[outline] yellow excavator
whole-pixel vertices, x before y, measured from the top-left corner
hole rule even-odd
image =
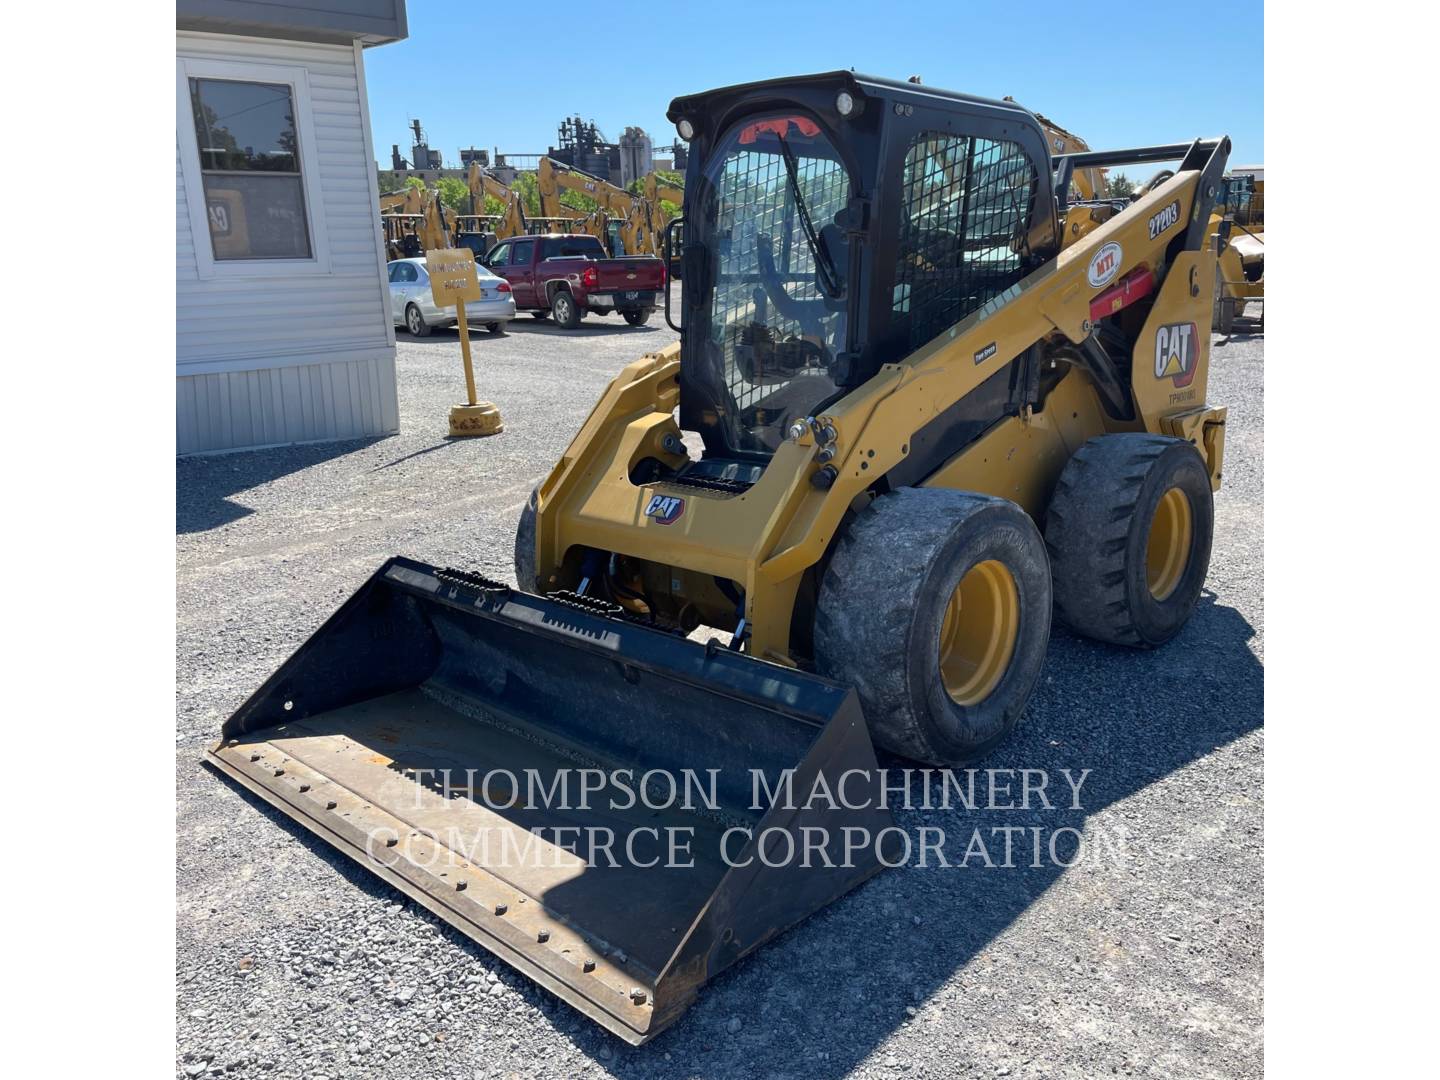
[[[967,767],[1006,742],[1042,677],[1053,617],[1105,646],[1157,649],[1184,630],[1205,584],[1224,460],[1226,409],[1207,396],[1219,197],[1231,141],[1226,137],[1054,156],[1043,124],[1016,104],[838,70],[717,89],[674,99],[666,114],[689,145],[683,295],[665,308],[680,340],[645,353],[614,378],[522,511],[515,541],[515,586],[474,571],[392,557],[226,722],[209,759],[215,767],[612,1032],[638,1045],[676,1021],[708,980],[872,875],[915,856],[914,837],[895,827],[874,748],[942,768]],[[1075,173],[1167,162],[1176,168],[1098,223],[1068,196]]]
[[[379,204],[388,260],[418,256],[422,251],[418,233],[425,206],[425,191],[422,187],[408,186],[398,191],[380,194]]]
[[[684,188],[672,185],[662,178],[658,172],[652,172],[645,177],[643,182],[645,199],[654,207],[658,208],[662,201],[670,203],[676,207],[677,211],[683,209],[684,193]]]
[[[477,226],[494,222],[491,243],[530,233],[530,225],[525,214],[523,200],[519,193],[502,183],[473,160],[467,169],[466,181],[471,199],[471,213],[461,216],[461,222],[468,227],[462,230],[462,235],[485,233]],[[497,218],[483,214],[485,196],[496,199],[503,207],[502,214]]]
[[[1037,112],[1035,116],[1046,134],[1052,157],[1089,151],[1090,147],[1084,139],[1070,132]],[[1073,173],[1071,180],[1075,192],[1081,200],[1093,200],[1103,198],[1107,193],[1105,169],[1081,169]],[[1015,99],[1007,96],[1004,101],[1014,103]]]
[[[667,251],[665,239],[668,225],[673,216],[683,216],[684,189],[669,182],[656,171],[645,176],[643,183],[643,200],[650,223],[650,231],[654,244],[654,254],[664,257]],[[672,276],[682,276],[679,255],[680,245],[677,241],[670,252],[669,271]],[[668,203],[676,209],[674,215],[666,211],[661,203]]]
[[[444,206],[437,191],[417,186],[409,186],[401,191],[381,195],[379,202],[387,255],[389,260],[418,257],[428,250],[450,248],[457,233],[457,218],[454,212]]]
[[[539,163],[537,175],[542,212],[553,217],[558,216],[567,208],[559,201],[563,191],[574,191],[597,203],[607,216],[604,239],[609,242],[611,256],[655,254],[657,247],[657,239],[648,210],[641,199],[603,179],[573,168],[544,156]]]

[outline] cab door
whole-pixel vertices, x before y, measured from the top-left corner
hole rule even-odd
[[[389,287],[392,321],[397,325],[404,323],[404,313],[407,305],[415,296],[415,291],[419,276],[415,264],[405,261],[399,261],[389,264]]]
[[[511,268],[509,264],[512,246],[510,242],[505,241],[492,248],[482,261],[484,266],[494,274],[510,282],[514,294],[514,282],[511,275]],[[520,297],[515,296],[518,305]]]
[[[517,306],[530,308],[543,306],[538,298],[537,276],[535,266],[535,251],[538,241],[533,238],[512,240],[509,263],[504,276],[510,281]]]

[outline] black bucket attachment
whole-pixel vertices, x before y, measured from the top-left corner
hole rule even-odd
[[[878,871],[891,821],[868,734],[854,692],[804,673],[653,630],[581,597],[536,597],[470,574],[392,558],[228,721],[209,759],[216,767],[619,1036],[638,1046],[675,1020],[707,979]]]

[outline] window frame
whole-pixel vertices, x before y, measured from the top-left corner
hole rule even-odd
[[[309,73],[305,67],[256,64],[177,56],[177,146],[199,279],[276,278],[331,274],[331,262],[319,176],[319,166],[308,81]],[[311,258],[216,259],[207,217],[199,148],[195,132],[189,82],[193,78],[288,85],[291,94],[299,149],[301,189],[304,197]]]
[[[921,127],[908,134],[897,177],[898,216],[896,226],[895,258],[892,265],[890,323],[907,327],[906,350],[912,353],[930,344],[952,327],[958,325],[1023,279],[1028,272],[1022,251],[1012,249],[1015,263],[1008,286],[954,314],[942,313],[940,317],[928,316],[934,325],[914,321],[920,317],[913,307],[915,280],[906,280],[904,238],[911,236],[915,218],[906,219],[912,209],[904,176],[912,155],[924,142],[961,141],[965,142],[965,171],[958,204],[961,226],[968,226],[970,212],[976,208],[975,193],[997,185],[985,180],[977,187],[972,171],[976,165],[977,145],[981,141],[996,147],[1011,146],[1015,152],[982,164],[980,168],[997,167],[1008,161],[1017,161],[1029,172],[1028,193],[1022,206],[1015,207],[1019,212],[1012,235],[1027,237],[1041,187],[1039,174],[1021,142],[1008,134],[945,130]],[[943,284],[942,292],[949,292],[965,280],[967,272],[983,271],[983,259],[964,257],[965,246],[973,238],[962,232],[957,237],[959,259],[953,269],[955,279]],[[936,172],[931,172],[917,188],[943,191],[956,181],[932,182]],[[913,290],[902,313],[893,294],[902,285]],[[928,162],[938,151],[933,148],[918,160]],[[945,212],[954,213],[947,202]]]
[[[1042,250],[1053,244],[1058,247],[1048,142],[1034,119],[1026,121],[1014,108],[997,108],[978,101],[933,107],[918,101],[902,115],[887,104],[884,128],[881,138],[880,170],[876,181],[877,197],[876,220],[884,224],[871,244],[876,285],[865,297],[866,310],[862,359],[856,369],[862,378],[884,366],[939,347],[939,336],[916,349],[909,346],[909,326],[893,317],[892,307],[900,253],[904,192],[903,175],[905,158],[913,138],[931,131],[940,136],[959,136],[1017,143],[1035,168],[1037,182],[1026,237],[1033,250]],[[955,325],[977,318],[980,312],[973,312]]]

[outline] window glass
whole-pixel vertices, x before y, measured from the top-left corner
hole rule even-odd
[[[531,261],[534,241],[530,240],[518,241],[513,244],[510,265],[528,265]]]
[[[510,250],[510,244],[502,244],[493,251],[488,261],[491,266],[503,266],[508,265]]]
[[[311,258],[311,250],[292,94],[289,85],[200,78],[191,78],[190,88],[208,222],[215,260]]]
[[[1037,185],[1034,167],[1016,143],[928,132],[920,134],[910,144],[903,167],[900,240],[892,299],[892,315],[898,326],[907,328],[910,350],[924,344],[1016,283],[1024,273],[1021,254]]]
[[[756,118],[729,131],[712,157],[694,210],[709,264],[697,338],[702,342],[696,363],[708,370],[697,380],[724,391],[724,400],[716,402],[731,447],[744,451],[773,453],[793,420],[802,417],[838,388],[831,376],[832,365],[847,343],[848,244],[833,219],[851,197],[850,177],[832,144],[814,120],[800,114]]]
[[[544,241],[544,257],[582,257],[594,259],[604,259],[606,255],[601,240],[592,236],[576,236]]]
[[[417,271],[417,267],[412,263],[407,262],[398,264],[398,270],[396,280],[403,283],[412,283],[418,281],[419,276]]]
[[[388,267],[388,280],[393,283],[393,282],[397,281],[397,274],[400,264],[398,263],[391,263]]]

